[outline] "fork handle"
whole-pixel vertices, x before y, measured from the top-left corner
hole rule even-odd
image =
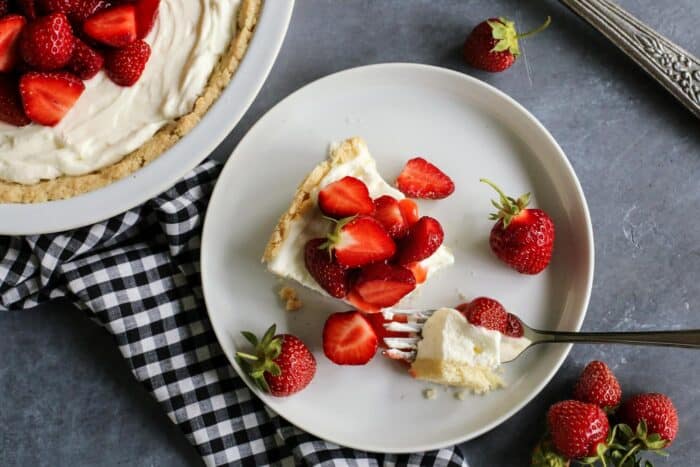
[[[566,6],[589,23],[606,37],[670,92],[697,117],[700,118],[700,60],[693,55],[654,30],[611,1],[607,0],[559,0]]]
[[[544,331],[534,330],[535,338],[533,344],[557,342],[560,343],[609,343],[662,346],[692,348],[700,348],[700,329],[694,330],[662,331],[636,332],[603,333],[589,332],[574,332]]]

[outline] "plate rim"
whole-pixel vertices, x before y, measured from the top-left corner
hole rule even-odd
[[[576,197],[583,210],[582,214],[586,224],[585,235],[589,266],[586,272],[585,289],[582,304],[582,311],[571,330],[579,332],[586,317],[592,292],[595,263],[595,246],[593,228],[588,205],[583,189],[571,163],[561,147],[553,136],[539,120],[514,98],[490,84],[465,73],[439,66],[408,62],[387,62],[354,67],[331,73],[307,83],[278,102],[256,121],[235,147],[220,173],[210,198],[204,220],[201,239],[200,260],[200,270],[203,295],[207,312],[215,334],[219,343],[226,337],[223,329],[217,329],[211,315],[207,298],[206,261],[207,242],[212,202],[219,194],[220,180],[234,167],[238,149],[242,143],[276,108],[308,88],[326,80],[334,79],[339,75],[376,69],[393,68],[414,69],[445,74],[467,81],[474,85],[503,98],[541,131],[558,155],[572,180]],[[321,439],[349,448],[371,452],[394,454],[403,454],[436,450],[470,441],[494,429],[511,418],[540,394],[558,372],[571,351],[573,344],[561,345],[556,362],[541,381],[519,402],[510,410],[490,423],[461,437],[413,447],[409,450],[398,447],[380,448],[376,446],[360,445],[353,443],[348,443],[326,436],[310,428],[298,425],[275,411],[276,414],[298,428]],[[246,376],[241,374],[234,360],[221,345],[224,354],[238,375],[252,392],[271,410],[265,398],[270,397],[252,385]]]
[[[288,29],[295,0],[276,0],[272,2],[265,2],[248,49],[238,69],[222,94],[207,112],[196,127],[160,156],[134,173],[105,187],[67,199],[33,204],[22,204],[10,203],[0,204],[0,218],[12,221],[0,223],[0,235],[27,235],[55,233],[87,226],[120,214],[141,204],[167,190],[186,174],[210,155],[213,151],[231,132],[249,108],[267,79],[279,53]]]

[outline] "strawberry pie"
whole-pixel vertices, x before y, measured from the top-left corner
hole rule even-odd
[[[443,244],[444,232],[438,220],[419,214],[417,205],[400,191],[389,185],[378,173],[376,164],[363,140],[356,137],[331,146],[328,158],[313,169],[299,187],[288,210],[282,215],[269,240],[263,259],[269,270],[279,276],[291,279],[322,294],[344,300],[355,308],[366,313],[375,313],[384,308],[400,305],[401,301],[439,270],[452,264],[454,257]]]
[[[132,173],[159,156],[195,126],[231,79],[246,51],[261,9],[261,0],[43,0],[0,0],[0,202],[38,202],[71,197],[106,185]]]

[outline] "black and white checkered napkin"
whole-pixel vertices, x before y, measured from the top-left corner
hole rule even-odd
[[[408,455],[384,455],[356,451],[323,441],[299,430],[271,411],[250,391],[228,362],[216,340],[203,303],[199,271],[200,231],[208,200],[220,168],[217,164],[208,162],[197,168],[170,190],[143,205],[99,224],[60,234],[23,237],[0,237],[0,310],[25,309],[54,298],[67,297],[112,335],[135,376],[156,399],[198,451],[207,465],[322,465],[327,466],[418,465],[467,466],[458,448]]]

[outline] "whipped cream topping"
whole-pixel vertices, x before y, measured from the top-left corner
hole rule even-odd
[[[531,341],[525,337],[512,337],[501,334],[500,332],[471,324],[459,311],[451,308],[440,308],[426,322],[422,330],[422,338],[419,342],[416,359],[429,359],[447,361],[468,366],[478,366],[491,369],[498,367],[502,362],[507,362],[518,356],[524,349],[530,345]]]
[[[282,244],[275,258],[268,262],[269,270],[279,275],[293,279],[301,284],[326,296],[329,296],[310,274],[306,268],[304,258],[304,246],[310,239],[327,236],[330,226],[329,221],[324,219],[319,209],[313,209],[292,223]],[[362,149],[359,155],[352,160],[332,168],[310,195],[316,204],[319,191],[329,184],[346,176],[352,176],[361,180],[366,184],[371,197],[375,198],[384,195],[389,195],[397,199],[402,199],[405,195],[385,182],[378,172],[375,161],[371,156],[366,146],[362,145]],[[427,275],[426,282],[436,271],[454,263],[454,257],[443,244],[433,255],[419,263],[425,268]],[[397,307],[420,287],[418,285],[415,290],[396,305]],[[330,152],[334,149],[335,145],[331,145]]]
[[[152,48],[151,57],[140,80],[133,87],[121,87],[111,82],[103,70],[92,79],[85,82],[86,89],[75,105],[56,127],[49,127],[33,124],[20,128],[0,122],[0,179],[25,184],[34,184],[43,179],[52,179],[64,175],[79,175],[91,172],[115,163],[150,139],[164,125],[191,111],[195,101],[203,91],[214,67],[234,37],[236,30],[236,18],[240,0],[161,0],[159,18],[146,40]]]
[[[450,362],[472,367],[479,367],[493,369],[499,366],[501,361],[501,345],[502,333],[470,324],[463,315],[453,308],[440,308],[425,323],[422,330],[422,338],[418,343],[416,360],[434,360]]]

